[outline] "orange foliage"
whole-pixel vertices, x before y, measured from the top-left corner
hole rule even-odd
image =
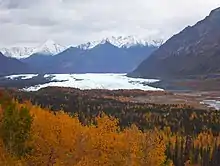
[[[122,131],[119,129],[118,120],[110,117],[104,116],[96,118],[96,125],[84,126],[80,123],[77,117],[71,117],[67,114],[63,112],[56,112],[56,113],[45,110],[27,103],[24,105],[29,108],[30,112],[34,118],[31,130],[32,139],[31,142],[33,149],[32,153],[22,159],[22,162],[17,160],[20,164],[27,165],[34,165],[45,166],[56,165],[60,166],[64,165],[85,166],[96,166],[100,165],[111,166],[117,165],[140,166],[147,166],[145,165],[154,166],[161,165],[165,160],[165,146],[163,140],[159,139],[157,132],[141,132],[135,125]],[[2,143],[0,143],[0,162],[14,160],[12,156],[8,156],[2,147]],[[8,165],[14,165],[13,163]]]

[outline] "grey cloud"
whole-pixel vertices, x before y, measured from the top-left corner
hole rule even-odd
[[[14,9],[20,9],[27,8],[31,6],[36,4],[39,0],[0,0],[0,6],[1,8]]]
[[[207,1],[195,0],[162,0],[164,1],[158,0],[113,0],[109,1],[101,0],[0,0],[0,40],[0,46],[10,46],[15,45],[41,43],[48,39],[52,39],[61,44],[67,45],[72,44],[79,44],[86,41],[99,39],[105,37],[115,35],[137,35],[142,37],[163,38],[167,38],[181,30],[187,25],[191,25],[208,15],[211,10],[219,6],[220,6],[219,0],[211,0]]]
[[[52,19],[48,17],[37,17],[32,15],[32,16],[27,12],[22,15],[20,14],[16,15],[15,13],[11,12],[11,14],[4,17],[1,17],[0,15],[0,21],[1,25],[10,23],[16,25],[20,25],[25,24],[31,26],[38,26],[42,27],[46,26],[54,26],[60,23],[59,22],[59,21]]]

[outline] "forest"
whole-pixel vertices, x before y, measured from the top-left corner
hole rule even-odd
[[[0,165],[82,165],[86,166],[99,165],[157,166],[183,166],[187,165],[198,166],[220,166],[220,115],[219,111],[207,109],[208,110],[201,110],[185,105],[168,105],[144,103],[131,102],[129,96],[135,96],[144,93],[150,96],[153,92],[135,91],[107,91],[103,90],[83,91],[77,89],[63,88],[48,88],[35,92],[25,92],[13,90],[1,91],[0,104]],[[155,93],[165,93],[163,92],[154,92]]]

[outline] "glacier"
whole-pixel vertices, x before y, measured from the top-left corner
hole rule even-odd
[[[14,80],[13,79],[21,78],[23,80],[31,79],[32,78],[38,76],[38,74],[18,74],[20,75],[15,75],[5,76],[5,78],[10,79]]]
[[[86,74],[45,74],[44,77],[45,78],[51,81],[52,82],[37,85],[25,88],[22,90],[29,91],[37,91],[41,89],[41,88],[50,87],[67,87],[76,88],[84,90],[89,89],[106,89],[110,90],[129,89],[136,89],[150,91],[159,91],[163,90],[163,89],[152,87],[145,84],[152,83],[159,81],[159,80],[154,79],[132,78],[126,76],[126,74],[104,73],[106,74],[94,73],[88,73]],[[34,77],[37,75],[28,75],[27,74],[25,78],[23,74],[23,79],[26,78]],[[16,78],[16,74],[12,76],[7,76],[7,78],[16,79]],[[22,75],[18,75],[17,77],[19,77]]]

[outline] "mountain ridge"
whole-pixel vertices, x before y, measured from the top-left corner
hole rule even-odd
[[[55,43],[53,40],[47,40],[46,42],[36,47],[18,47],[4,48],[0,48],[0,52],[6,56],[6,57],[10,57],[18,59],[26,58],[32,55],[33,54],[39,53],[47,55],[55,55],[65,50],[68,48]]]
[[[159,47],[163,42],[163,40],[161,39],[154,40],[150,39],[146,39],[140,38],[133,36],[122,37],[122,36],[117,37],[111,36],[113,37],[107,37],[101,40],[97,40],[77,45],[71,45],[70,47],[78,47],[79,48],[84,50],[88,50],[93,48],[96,46],[104,44],[108,42],[115,46],[119,48],[127,48],[139,46],[142,47],[149,46]],[[56,55],[60,53],[69,48],[69,47],[70,46],[63,46],[54,42],[54,41],[50,39],[48,40],[42,44],[36,47],[18,47],[4,48],[0,48],[0,52],[2,52],[5,56],[20,59],[27,58],[34,54],[35,54]]]
[[[139,38],[135,36],[129,36],[125,37],[121,36],[117,37],[111,36],[113,37],[108,37],[101,40],[92,41],[82,44],[78,45],[77,47],[78,47],[85,50],[94,48],[96,46],[102,44],[106,44],[104,43],[108,42],[115,46],[119,48],[128,48],[136,46],[153,46],[158,47],[163,44],[163,40],[161,39],[154,40],[150,39]]]
[[[175,35],[166,41],[159,49],[152,53],[150,57],[142,62],[133,72],[129,74],[131,76],[157,78],[187,77],[194,75],[203,75],[216,73],[220,73],[220,66],[218,65],[220,62],[220,8],[211,11],[211,13],[206,17],[192,26],[188,26],[179,33]]]

